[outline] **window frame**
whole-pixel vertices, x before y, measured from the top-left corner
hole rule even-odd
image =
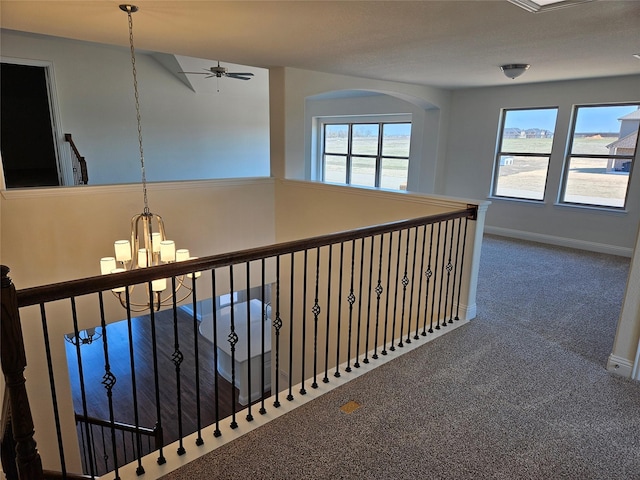
[[[411,138],[413,134],[412,114],[385,114],[383,115],[361,116],[357,115],[326,117],[318,117],[318,127],[319,137],[318,148],[318,177],[324,183],[330,183],[341,185],[363,187],[367,186],[352,183],[352,161],[353,157],[374,159],[375,163],[374,184],[372,188],[381,188],[382,166],[382,159],[398,159],[407,161],[407,183],[409,175],[409,167],[411,160]],[[384,126],[389,124],[411,124],[411,130],[408,156],[383,155],[382,151],[384,131]],[[352,133],[354,125],[377,125],[378,131],[377,154],[368,154],[352,153],[353,144]],[[348,128],[346,153],[326,152],[326,129],[327,125],[346,125]],[[346,174],[344,183],[328,182],[326,178],[325,159],[327,155],[345,157]]]
[[[593,104],[573,104],[569,131],[567,137],[567,144],[563,162],[561,183],[558,189],[557,205],[591,209],[613,211],[626,211],[629,192],[635,161],[638,156],[638,147],[640,144],[640,127],[639,129],[633,154],[628,155],[626,154],[582,154],[572,153],[575,137],[575,130],[577,125],[578,113],[581,108],[615,107],[634,106],[640,109],[640,102],[635,102],[603,103]],[[629,159],[631,163],[629,171],[625,194],[622,206],[595,204],[570,201],[565,200],[567,190],[567,186],[572,158],[601,159]]]
[[[554,105],[550,106],[530,107],[502,108],[500,112],[500,118],[498,126],[498,136],[494,158],[494,163],[492,175],[491,189],[490,198],[525,202],[540,203],[544,203],[546,198],[551,162],[551,158],[553,154],[553,141],[556,135],[559,110],[559,106]],[[508,112],[519,111],[551,110],[555,108],[556,114],[555,123],[552,140],[552,145],[548,153],[520,152],[513,152],[502,150],[503,146],[504,134],[506,126],[506,119]],[[547,168],[544,180],[544,186],[541,199],[519,196],[501,195],[497,193],[500,174],[500,159],[507,156],[536,157],[547,157]]]

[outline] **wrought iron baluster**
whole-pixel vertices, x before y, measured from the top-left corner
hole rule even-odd
[[[438,298],[438,324],[443,327],[447,327],[446,316],[446,310],[445,313],[445,317],[440,324],[440,318],[442,314],[442,304],[443,290],[445,287],[445,279],[444,275],[448,265],[445,264],[446,253],[447,245],[448,221],[445,222],[444,241],[442,256],[442,267],[440,273],[440,290]],[[446,309],[446,302],[445,304],[445,311]]]
[[[374,346],[374,352],[372,356],[373,359],[379,359],[377,352],[378,346],[379,331],[379,327],[380,299],[383,292],[382,281],[382,267],[383,261],[384,239],[384,234],[381,234],[380,237],[379,257],[378,264],[378,277],[377,284],[375,289],[376,295],[376,319],[375,323]]]
[[[407,332],[406,343],[411,343],[410,332],[411,334],[411,322],[413,310],[413,300],[415,289],[415,267],[417,251],[418,231],[417,225],[414,229],[414,238],[413,259],[411,269],[411,278],[410,283],[411,287],[409,307],[409,314],[407,324]],[[417,331],[418,319],[416,314],[416,329]],[[417,333],[413,339],[419,339]]]
[[[268,318],[267,313],[267,308],[270,302],[265,302],[265,259],[261,258],[261,303],[262,307],[261,326],[261,360],[260,364],[261,372],[261,406],[258,412],[262,415],[266,414],[265,401],[265,385],[266,381],[265,376],[265,362],[266,354],[265,337],[266,333],[265,324]]]
[[[325,342],[325,363],[323,383],[329,383],[328,373],[329,349],[329,343],[330,337],[329,333],[330,329],[330,321],[331,299],[332,271],[332,256],[333,244],[328,246],[329,251],[328,260],[327,289],[327,305]]]
[[[230,391],[232,402],[232,420],[229,426],[233,429],[237,428],[238,426],[236,419],[236,411],[235,378],[236,374],[235,367],[235,347],[239,340],[237,333],[235,331],[235,309],[234,290],[233,265],[229,265],[230,310],[230,332],[228,336],[228,341],[230,345],[231,353],[231,380]]]
[[[432,295],[431,316],[431,325],[433,325],[433,319],[435,312],[435,303],[437,282],[436,281],[438,270],[438,264],[440,248],[441,221],[438,225],[438,230],[436,242],[436,250],[434,270],[434,278]],[[439,320],[437,321],[435,329],[438,330],[440,329]],[[430,327],[430,334],[432,330]]]
[[[42,325],[49,380],[51,391],[52,402],[58,447],[61,472],[64,477],[67,473],[65,457],[62,436],[59,410],[54,376],[49,334],[45,308],[45,304],[40,302],[40,313]]]
[[[301,344],[301,387],[299,393],[304,396],[307,393],[305,387],[305,371],[306,349],[306,315],[307,293],[307,277],[308,255],[308,251],[306,248],[304,251],[303,278],[302,309],[302,321]]]
[[[452,219],[451,224],[451,231],[449,245],[449,251],[447,265],[446,264],[447,275],[445,295],[445,301],[444,316],[443,321],[446,325],[447,321],[447,311],[449,303],[449,292],[451,280],[451,273],[454,267],[452,263],[452,258],[454,234],[454,228],[455,224]],[[448,323],[452,323],[452,319],[450,319]],[[451,305],[453,305],[453,298],[451,301]],[[447,225],[449,222],[447,220]]]
[[[373,262],[374,252],[374,236],[369,237],[371,246],[370,252],[368,281],[368,285],[367,289],[368,293],[367,312],[367,316],[365,338],[365,343],[363,363],[368,364],[369,362],[368,354],[369,350],[370,328],[371,313],[372,293]]]
[[[363,290],[363,280],[364,258],[364,254],[365,238],[362,236],[361,241],[359,279],[358,308],[358,317],[356,337],[356,350],[354,366],[356,368],[360,368],[359,357],[359,353],[361,333],[362,306]],[[354,246],[355,248],[355,241]]]
[[[251,340],[251,317],[250,300],[248,297],[246,301],[247,309],[247,316],[246,320],[247,324],[247,371],[248,393],[248,402],[246,420],[251,421],[254,419],[251,411],[252,405],[252,386],[251,365],[252,361]],[[250,262],[246,261],[246,284],[247,298],[250,290]]]
[[[103,453],[104,469],[105,472],[109,472],[110,470],[108,465],[109,457],[105,440],[105,437],[104,426],[100,426],[101,437],[103,449]],[[117,469],[116,468],[115,480],[119,480],[119,477],[117,473]]]
[[[425,254],[426,243],[427,229],[427,224],[423,225],[422,243],[422,247],[420,256],[421,260],[419,270],[418,304],[416,311],[416,328],[415,332],[414,339],[419,339],[419,320],[421,308],[422,296],[422,274],[424,266]],[[425,312],[425,325],[426,323],[426,310]]]
[[[387,264],[387,280],[385,302],[385,318],[384,327],[383,348],[381,352],[382,355],[387,355],[387,350],[386,350],[388,330],[389,308],[389,297],[390,289],[391,269],[392,256],[393,234],[395,232],[390,232],[389,235],[388,261]]]
[[[276,308],[275,317],[273,322],[273,326],[275,330],[275,341],[276,345],[275,352],[275,396],[273,405],[276,408],[280,407],[279,396],[279,362],[280,330],[282,326],[282,321],[280,317],[280,254],[276,258]]]
[[[119,480],[117,450],[115,424],[115,420],[113,402],[113,389],[117,382],[116,376],[112,373],[109,360],[108,343],[108,334],[106,326],[103,297],[103,293],[98,291],[99,307],[102,332],[102,337],[104,360],[104,368],[105,372],[102,383],[106,390],[108,403],[109,417],[111,425],[111,438],[115,478]],[[103,437],[103,445],[105,445],[104,432],[104,428],[102,429]],[[105,468],[108,472],[107,466],[107,457],[105,460]]]
[[[458,217],[457,228],[457,235],[455,257],[453,265],[454,265],[454,273],[452,287],[453,285],[451,297],[452,299],[449,318],[449,323],[453,323],[453,314],[456,295],[456,291],[457,277],[461,274],[460,269],[459,259],[460,249],[460,239],[461,235],[462,219]]]
[[[201,434],[202,428],[201,403],[200,386],[200,366],[199,343],[199,322],[197,316],[197,277],[194,272],[192,275],[192,311],[194,343],[195,380],[196,411],[197,425],[197,437],[195,443],[198,446],[202,445],[204,441]]]
[[[433,276],[433,272],[431,266],[433,250],[433,236],[434,226],[432,223],[430,227],[429,256],[427,269],[424,274],[426,279],[425,292],[424,322],[422,335],[426,336],[427,333],[426,328],[427,318],[429,299],[429,286],[430,280]],[[428,332],[433,334],[433,325],[432,323],[433,317],[431,314],[430,324]]]
[[[337,324],[336,347],[336,370],[333,377],[340,377],[341,375],[339,370],[340,362],[340,334],[341,330],[342,294],[343,279],[344,261],[344,242],[341,242],[340,247],[340,257],[339,284],[338,313]]]
[[[215,418],[215,426],[213,435],[217,438],[221,436],[220,423],[219,400],[219,396],[218,349],[218,339],[217,316],[216,300],[217,296],[216,283],[216,269],[211,269],[212,285],[212,300],[213,304],[212,313],[213,341],[214,371],[214,392],[215,398],[214,402]]]
[[[292,401],[294,397],[292,393],[293,379],[293,356],[294,334],[294,289],[295,281],[294,270],[295,254],[293,251],[290,256],[291,260],[290,271],[290,301],[289,344],[289,367],[288,371],[289,373],[288,377],[289,381],[288,387],[289,389],[287,397],[286,397],[288,401]]]
[[[177,424],[178,422],[178,440],[179,444],[177,450],[177,454],[181,456],[186,453],[183,442],[182,402],[181,387],[181,365],[184,359],[184,356],[180,349],[178,324],[177,305],[177,300],[176,295],[173,295],[172,302],[173,323],[174,337],[174,351],[171,358],[175,368],[176,380]],[[171,276],[172,291],[176,292],[176,276]]]
[[[133,331],[131,311],[130,289],[126,287],[125,292],[127,321],[129,350],[129,355],[130,371],[132,387],[132,392],[134,415],[134,422],[136,429],[140,427],[139,416],[139,408],[137,396],[136,370],[134,356],[134,348]],[[138,464],[136,470],[136,474],[139,476],[145,473],[142,463],[142,449],[141,436],[139,432],[136,433],[135,450],[135,454],[134,454]]]
[[[158,362],[157,342],[155,322],[155,308],[150,308],[150,315],[152,350],[153,368],[154,376],[155,396],[157,424],[159,428],[162,428],[161,408],[160,397]],[[165,464],[166,460],[163,454],[163,446],[161,443],[159,450],[159,455],[157,461],[159,465]],[[153,297],[154,293],[152,289],[152,282],[148,281],[149,305],[153,305],[154,299]]]
[[[354,238],[351,247],[351,257],[350,280],[350,287],[349,294],[347,298],[349,305],[349,320],[348,325],[347,348],[347,366],[345,369],[346,372],[351,372],[351,368],[350,364],[351,360],[352,328],[353,316],[353,306],[356,300],[354,293],[354,281],[355,255],[356,247]]]
[[[318,353],[317,349],[318,345],[318,317],[321,311],[318,298],[319,290],[320,255],[320,249],[319,246],[316,250],[316,263],[315,286],[315,294],[314,305],[312,308],[312,312],[314,316],[314,340],[313,349],[314,353],[313,356],[314,360],[313,369],[313,379],[312,388],[318,388],[317,377],[317,365]]]
[[[401,314],[401,321],[399,335],[399,341],[398,346],[403,348],[403,340],[402,342],[403,335],[405,315],[406,298],[407,286],[409,285],[408,272],[409,247],[410,243],[410,230],[407,230],[407,239],[405,247],[405,257],[403,277],[402,278],[401,283],[403,287],[402,303]]]
[[[80,350],[81,342],[76,342],[75,348],[78,365],[79,380],[81,393],[81,400],[84,418],[88,418],[88,410],[84,376],[81,352]],[[71,305],[74,334],[76,338],[79,338],[79,331],[75,297],[70,298]],[[89,462],[89,472],[92,477],[97,473],[97,468],[94,469],[94,464],[95,452],[93,442],[88,442],[89,446],[88,452]],[[86,434],[88,439],[92,438],[89,424],[85,422]]]
[[[402,230],[399,230],[398,245],[396,257],[395,280],[395,289],[393,307],[392,329],[391,334],[390,344],[389,351],[395,351],[394,341],[396,332],[397,308],[398,295],[399,283],[400,259],[401,255],[402,235]]]

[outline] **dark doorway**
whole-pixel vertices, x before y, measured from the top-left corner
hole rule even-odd
[[[60,184],[49,100],[46,71],[45,67],[2,63],[0,71],[1,89],[0,112],[0,145],[6,185],[6,188],[46,186],[56,186]]]

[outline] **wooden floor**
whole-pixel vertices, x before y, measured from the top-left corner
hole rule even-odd
[[[168,310],[155,314],[155,332],[157,351],[157,369],[154,369],[153,355],[152,328],[149,315],[132,319],[131,326],[134,349],[133,359],[138,409],[134,409],[134,396],[128,326],[127,320],[107,325],[108,357],[111,371],[116,378],[112,398],[115,421],[144,427],[153,428],[160,418],[166,445],[180,439],[179,426],[182,421],[182,438],[196,431],[198,427],[197,399],[200,398],[200,427],[204,428],[233,414],[233,398],[236,412],[247,407],[238,404],[238,390],[216,373],[213,345],[198,333],[191,316],[179,309],[177,317],[177,334],[180,351],[184,357],[178,374],[172,357],[175,351],[175,329],[172,311]],[[102,338],[81,346],[80,351],[87,411],[88,416],[109,420],[110,414],[107,391],[102,383],[105,372],[105,356]],[[76,347],[68,343],[67,355],[75,412],[83,415],[84,410]],[[196,373],[195,338],[198,342],[199,387],[200,391],[197,396]],[[160,401],[159,410],[156,401],[156,384],[154,372],[157,372],[158,394]],[[102,458],[101,443],[96,448],[98,458]],[[252,407],[253,416],[258,414],[259,405]],[[215,385],[218,381],[218,396],[215,395]],[[178,377],[180,383],[178,400]],[[107,435],[107,444],[111,443]]]

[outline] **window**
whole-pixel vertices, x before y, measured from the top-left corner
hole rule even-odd
[[[625,208],[630,174],[638,143],[638,131],[640,123],[640,104],[577,106],[574,111],[573,126],[565,162],[564,181],[561,198],[561,203],[617,208]]]
[[[406,189],[407,182],[411,133],[411,122],[391,122],[363,123],[323,123],[322,142],[322,179],[326,182],[391,189]]]
[[[493,196],[532,200],[544,200],[548,169],[557,115],[557,108],[539,108],[537,109],[525,109],[503,110],[502,114],[501,129],[495,161]]]

